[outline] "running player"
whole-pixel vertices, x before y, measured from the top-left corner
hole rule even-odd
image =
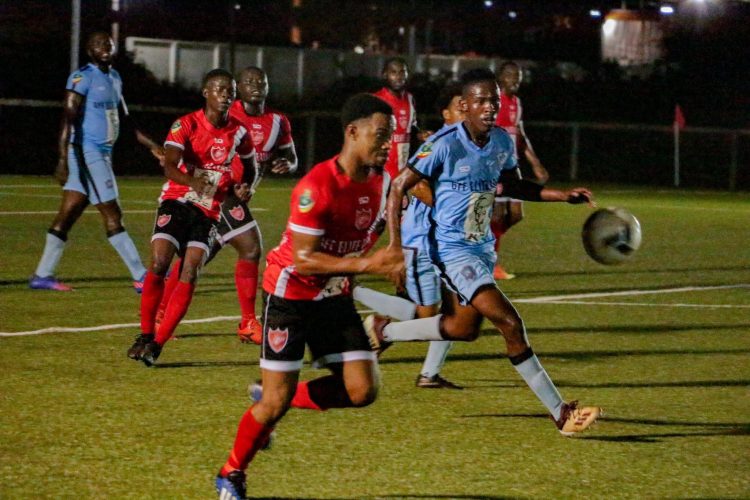
[[[375,400],[378,386],[376,356],[372,351],[349,290],[349,276],[362,273],[386,275],[393,278],[404,270],[401,248],[385,248],[363,258],[362,253],[370,244],[371,236],[384,209],[390,177],[381,170],[388,157],[393,129],[391,109],[385,102],[369,94],[358,94],[349,99],[343,107],[344,144],[339,155],[315,166],[297,185],[292,192],[288,224],[280,244],[269,252],[263,279],[265,310],[263,322],[264,334],[260,361],[263,392],[261,398],[250,407],[241,419],[232,451],[215,480],[220,499],[245,499],[245,470],[257,451],[265,445],[274,427],[289,408],[293,398],[306,401],[307,407],[319,410],[367,406]],[[326,366],[332,371],[331,375],[298,384],[306,343],[310,349],[316,366]]]
[[[239,97],[230,108],[230,115],[242,123],[247,130],[254,146],[259,170],[250,189],[255,190],[263,175],[269,171],[278,174],[294,173],[297,168],[297,157],[288,118],[283,114],[265,105],[269,87],[267,76],[263,70],[257,67],[247,67],[241,71],[237,88]],[[256,318],[255,306],[258,283],[258,269],[262,246],[261,234],[247,204],[229,193],[223,203],[218,227],[219,237],[212,248],[207,262],[213,259],[220,249],[228,243],[237,250],[238,256],[235,268],[235,282],[242,316],[237,332],[241,341],[260,344],[262,340],[262,327]],[[168,300],[176,280],[168,279],[156,323],[160,324]],[[181,261],[177,260],[172,267],[171,276],[179,276]]]
[[[497,117],[496,124],[506,130],[513,140],[516,146],[516,156],[523,154],[531,166],[536,181],[543,184],[548,180],[549,175],[534,151],[523,127],[521,102],[517,94],[522,78],[522,71],[515,62],[509,61],[501,65],[498,79],[500,86],[500,105]],[[521,201],[512,199],[506,196],[496,196],[490,229],[495,237],[495,252],[499,251],[501,238],[509,228],[521,221],[523,217],[523,205]],[[516,276],[506,272],[498,260],[493,271],[494,279],[511,279]]]
[[[393,144],[384,170],[394,179],[408,162],[412,129],[416,129],[417,125],[416,112],[413,97],[406,89],[409,72],[408,63],[401,57],[392,57],[385,62],[382,73],[385,86],[373,94],[389,103],[391,107],[396,120],[396,126],[392,140]]]
[[[91,202],[102,215],[106,236],[129,270],[135,291],[140,293],[146,271],[134,243],[122,224],[122,214],[118,199],[118,189],[112,166],[112,149],[119,133],[120,123],[118,108],[122,103],[122,79],[111,63],[116,49],[110,36],[103,32],[95,32],[87,38],[86,49],[91,62],[70,74],[63,103],[63,115],[59,137],[59,157],[54,176],[63,187],[63,196],[59,210],[47,233],[44,251],[29,285],[33,289],[69,291],[73,288],[55,279],[54,273],[63,253],[69,231]],[[139,142],[158,154],[159,146],[136,130],[136,136]]]
[[[236,83],[229,72],[216,68],[205,75],[202,86],[206,107],[175,120],[165,140],[164,173],[168,180],[162,191],[151,243],[152,260],[145,279],[141,303],[141,332],[127,353],[131,359],[140,360],[150,367],[160,355],[162,347],[171,336],[186,312],[192,299],[198,272],[212,245],[222,201],[231,190],[242,201],[250,199],[250,186],[244,180],[251,182],[257,170],[252,143],[243,124],[229,115],[229,109],[235,97]],[[179,252],[183,262],[177,283],[167,305],[164,317],[155,336],[155,317],[164,289],[164,278],[173,257]],[[233,159],[238,155],[242,160],[240,165]]]
[[[583,431],[599,417],[600,409],[596,407],[578,407],[576,402],[568,403],[564,401],[529,345],[523,321],[511,303],[497,287],[491,272],[496,259],[493,238],[488,228],[497,184],[501,183],[501,192],[515,198],[536,201],[579,203],[591,202],[592,196],[588,189],[578,187],[568,191],[551,189],[517,177],[517,166],[512,139],[505,131],[494,126],[499,103],[499,96],[493,73],[488,70],[472,70],[463,76],[462,108],[467,115],[464,121],[436,135],[422,146],[411,163],[393,183],[386,209],[392,247],[401,244],[399,227],[402,195],[424,178],[430,182],[434,195],[434,206],[431,219],[431,259],[440,270],[447,292],[444,296],[443,313],[430,318],[390,323],[388,318],[371,316],[364,322],[374,348],[383,349],[386,342],[418,340],[454,340],[473,341],[478,337],[482,320],[488,318],[504,337],[508,357],[512,364],[550,413],[559,431],[565,435]]]

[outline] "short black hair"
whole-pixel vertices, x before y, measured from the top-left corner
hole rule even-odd
[[[461,82],[462,94],[465,95],[469,87],[477,83],[490,82],[496,85],[496,76],[492,71],[486,68],[475,68],[464,73],[461,77],[460,82]]]
[[[399,63],[403,65],[408,69],[409,65],[405,58],[398,56],[393,56],[395,57],[390,57],[387,59],[385,61],[382,68],[381,73],[385,73],[385,72],[390,64],[395,63]]]
[[[437,113],[441,115],[443,110],[449,107],[454,97],[462,95],[462,86],[457,82],[451,82],[441,89],[435,104]]]
[[[506,68],[511,67],[515,67],[519,69],[520,69],[520,66],[515,62],[511,60],[507,60],[509,61],[504,61],[500,66],[497,71],[498,75],[502,73]]]
[[[217,68],[212,70],[211,70],[204,76],[202,81],[201,88],[205,88],[209,81],[214,78],[221,77],[225,77],[233,81],[234,79],[233,75],[228,71],[222,68]]]
[[[359,93],[349,98],[345,103],[342,109],[341,116],[342,127],[345,128],[351,123],[362,118],[367,118],[377,113],[382,113],[386,115],[392,115],[392,109],[390,105],[374,95],[365,93]]]
[[[247,66],[241,70],[239,74],[240,74],[251,71],[256,71],[264,75],[266,75],[265,71],[261,68],[257,66]]]

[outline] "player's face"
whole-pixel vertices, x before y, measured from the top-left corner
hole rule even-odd
[[[393,91],[400,92],[405,89],[408,76],[408,68],[401,62],[394,61],[388,64],[383,73],[384,78],[386,82],[387,87]]]
[[[87,44],[87,53],[91,59],[96,64],[110,64],[115,51],[114,41],[108,35],[102,34],[94,34],[89,40]]]
[[[268,94],[269,86],[267,77],[264,72],[256,70],[246,70],[241,73],[238,88],[239,95],[242,101],[246,102],[257,103],[264,102]]]
[[[499,82],[502,89],[503,93],[510,95],[514,95],[517,93],[522,81],[522,74],[519,68],[511,65],[504,68],[499,78]]]
[[[449,104],[446,108],[442,110],[442,116],[444,120],[444,125],[451,125],[458,122],[465,120],[465,115],[461,108],[461,96],[456,94],[451,100]]]
[[[497,115],[499,107],[499,96],[497,86],[494,82],[488,81],[484,82],[478,82],[470,86],[467,90],[466,96],[462,98],[461,107],[465,115],[465,119],[474,130],[481,133],[487,133],[494,125]]]
[[[375,167],[383,167],[387,161],[391,147],[391,141],[393,132],[395,128],[395,118],[390,114],[376,113],[369,117],[359,120],[357,124],[358,129],[357,140],[360,156],[364,164]]]
[[[222,76],[218,76],[209,80],[203,90],[203,95],[206,100],[206,104],[207,108],[218,112],[223,113],[227,111],[235,98],[236,92],[236,82],[230,78]]]

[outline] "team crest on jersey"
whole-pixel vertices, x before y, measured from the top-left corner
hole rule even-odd
[[[238,205],[228,211],[231,217],[238,221],[243,219],[245,215],[245,213],[244,208],[240,205]]]
[[[161,228],[165,226],[169,223],[171,219],[171,215],[169,214],[163,214],[158,217],[156,222],[157,226]]]
[[[364,208],[357,208],[355,215],[355,226],[358,230],[362,230],[366,229],[370,226],[372,217],[372,209],[368,207]]]
[[[255,146],[258,146],[262,144],[264,139],[264,134],[262,130],[252,130],[251,129],[250,134],[252,141]]]
[[[400,128],[405,129],[407,128],[408,124],[408,117],[403,115],[398,118],[398,121]]]
[[[181,128],[181,122],[178,118],[173,124],[170,129],[171,132],[174,133],[178,132]]]
[[[216,163],[222,163],[226,160],[227,156],[227,150],[226,146],[215,144],[211,148],[210,152],[212,160]]]
[[[428,156],[432,153],[432,149],[433,143],[431,142],[425,142],[427,143],[423,144],[416,156],[417,156],[418,159],[422,159],[427,157]]]
[[[269,345],[274,352],[278,353],[282,351],[287,344],[289,337],[289,333],[288,328],[282,329],[268,329],[267,336]]]
[[[315,203],[312,197],[312,193],[310,189],[305,189],[299,199],[298,206],[300,212],[305,213],[309,212],[313,207]]]

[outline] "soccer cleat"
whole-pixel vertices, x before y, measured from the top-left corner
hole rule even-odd
[[[134,342],[127,352],[128,358],[135,360],[140,360],[141,356],[146,345],[154,340],[154,334],[138,334],[136,337]]]
[[[153,366],[160,355],[163,347],[156,342],[152,340],[146,344],[140,356],[140,360],[148,367]]]
[[[464,388],[445,379],[438,374],[431,377],[420,374],[416,380],[416,387],[421,388],[428,388],[439,389],[443,388],[452,389],[462,390]]]
[[[39,290],[68,291],[72,291],[73,288],[57,280],[54,276],[40,277],[33,274],[29,281],[29,288]]]
[[[140,295],[142,293],[145,279],[146,277],[146,273],[144,272],[140,279],[136,280],[133,281],[133,287],[136,293]]]
[[[370,315],[364,320],[363,325],[371,347],[376,353],[379,356],[389,347],[393,344],[392,343],[383,339],[383,329],[392,321],[389,317],[372,314]]]
[[[250,318],[250,319],[241,323],[240,324],[237,331],[237,335],[242,343],[247,343],[251,342],[258,345],[262,344],[263,338],[263,328],[260,322],[255,318]]]
[[[555,423],[560,433],[565,436],[571,436],[584,431],[594,423],[599,418],[602,413],[602,409],[598,407],[578,407],[578,401],[573,401],[569,403],[563,403],[560,418]]]
[[[239,470],[234,470],[225,477],[217,475],[215,483],[218,496],[220,500],[246,500],[246,477],[244,472]]]
[[[493,278],[496,280],[509,280],[515,278],[515,275],[510,273],[506,272],[501,265],[497,264],[494,268],[493,273]]]

